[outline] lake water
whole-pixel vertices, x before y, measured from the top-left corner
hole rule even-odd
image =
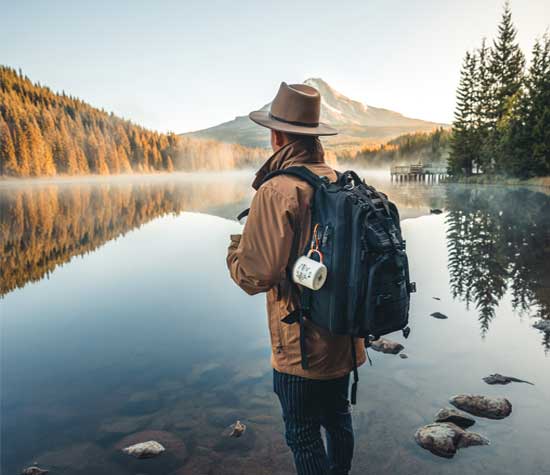
[[[1,294],[1,473],[14,474],[35,461],[55,474],[292,474],[293,464],[284,440],[279,404],[272,390],[264,296],[249,297],[231,282],[224,263],[229,234],[242,229],[233,217],[251,201],[250,173],[229,173],[216,175],[168,176],[0,184]],[[405,345],[409,359],[369,352],[374,365],[361,367],[358,403],[353,409],[356,440],[353,474],[549,474],[550,464],[547,449],[550,432],[550,335],[531,327],[538,318],[550,318],[550,196],[540,191],[515,188],[411,184],[391,184],[382,174],[365,172],[366,177],[400,206],[413,276],[419,287],[411,302],[411,337],[391,336]],[[416,446],[413,436],[417,428],[431,422],[434,414],[454,394],[463,392],[505,396],[514,404],[511,417],[496,422],[480,418],[472,429],[490,438],[491,446],[462,449],[453,460],[440,459]],[[143,431],[149,439],[166,440],[170,450],[157,459],[135,460],[119,452],[126,436]],[[487,386],[480,378],[495,372],[533,381],[534,385]],[[224,436],[225,427],[239,419],[249,426],[239,440]],[[434,310],[447,314],[447,321],[429,317]],[[430,208],[444,208],[444,214],[430,215]]]

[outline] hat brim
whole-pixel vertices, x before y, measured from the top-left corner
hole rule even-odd
[[[338,131],[326,124],[321,122],[315,127],[297,125],[277,120],[270,115],[269,111],[261,110],[259,111],[254,111],[249,114],[249,118],[254,122],[262,126],[273,130],[300,135],[315,136],[324,136],[337,135]]]

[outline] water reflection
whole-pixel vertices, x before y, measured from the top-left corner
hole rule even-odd
[[[508,290],[511,294],[512,306],[520,313],[550,319],[550,196],[543,193],[522,189],[462,187],[452,187],[447,192],[447,241],[449,257],[449,270],[452,296],[461,298],[468,304],[474,304],[478,311],[482,333],[486,332],[495,316],[499,303]],[[549,348],[548,334],[544,344]]]
[[[250,200],[250,174],[241,177],[224,175],[190,179],[33,185],[0,190],[2,263],[10,261],[2,278],[0,361],[2,473],[17,473],[34,461],[56,473],[132,475],[138,473],[235,475],[240,474],[291,475],[294,471],[290,454],[285,445],[280,409],[272,390],[264,296],[248,297],[229,280],[224,260],[229,234],[241,231],[239,223],[214,216],[231,217]],[[425,216],[403,222],[413,272],[421,290],[413,299],[411,309],[413,332],[406,342],[399,334],[390,336],[404,344],[410,359],[373,354],[374,366],[363,365],[354,419],[357,441],[353,473],[387,473],[408,475],[486,473],[493,475],[548,472],[548,461],[542,448],[550,435],[547,422],[550,381],[546,376],[548,359],[541,350],[539,335],[511,309],[534,305],[529,314],[548,315],[548,275],[543,264],[548,261],[548,198],[537,193],[484,189],[391,185],[366,173],[367,179],[397,202],[404,216]],[[435,458],[415,445],[413,435],[454,394],[461,392],[487,393],[511,398],[515,414],[497,424],[478,419],[479,431],[495,442],[489,447],[467,449],[451,462]],[[167,437],[185,443],[185,449],[170,451],[158,459],[139,461],[123,456],[118,447],[126,437],[137,433],[148,438]],[[482,300],[496,303],[489,305],[497,315],[485,340],[479,337],[476,305],[484,285],[488,288]],[[536,386],[488,387],[480,378],[496,371],[535,382]],[[249,426],[245,437],[231,440],[222,435],[224,428],[238,418]],[[476,285],[468,294],[473,310],[468,311],[458,297]],[[428,215],[431,207],[448,208],[447,223],[444,215]],[[451,249],[452,291],[448,284],[448,242]],[[434,310],[450,315],[447,321],[428,317]],[[12,291],[31,279],[41,281]],[[48,280],[39,277],[55,268]],[[188,213],[181,210],[201,210],[207,213]]]
[[[29,282],[37,281],[48,275],[58,266],[69,261],[72,257],[92,252],[102,245],[156,218],[170,213],[177,214],[183,211],[203,211],[222,216],[235,215],[249,199],[249,175],[222,181],[213,175],[206,179],[182,180],[172,179],[130,182],[112,181],[95,183],[53,184],[0,188],[0,259],[2,266],[0,277],[0,296]]]
[[[184,211],[200,211],[222,217],[234,217],[249,203],[252,192],[250,185],[252,172],[243,173],[209,174],[187,177],[144,177],[140,179],[74,182],[42,184],[36,182],[28,186],[0,186],[0,259],[2,266],[0,273],[0,296],[20,287],[48,276],[54,269],[77,256],[92,252],[104,244],[158,217],[168,214],[178,214]],[[386,176],[366,171],[364,175],[370,183],[389,194],[390,198],[398,204],[402,218],[416,217],[428,213],[430,208],[444,206],[444,191],[442,187],[410,186],[390,185]]]

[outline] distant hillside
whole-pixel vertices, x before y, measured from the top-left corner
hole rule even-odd
[[[365,167],[388,167],[394,164],[418,162],[429,163],[436,163],[446,167],[451,148],[451,131],[439,128],[432,132],[418,132],[411,134],[404,134],[381,145],[365,146],[351,153],[345,151],[337,154],[339,162],[350,162]]]
[[[303,82],[318,89],[322,97],[321,114],[321,120],[337,128],[340,132],[338,136],[323,139],[329,148],[337,148],[360,145],[366,142],[375,143],[382,143],[403,134],[410,133],[431,131],[438,127],[446,125],[406,117],[396,112],[386,109],[369,106],[349,98],[338,92],[320,78],[310,78]],[[269,136],[265,129],[256,125],[245,116],[239,116],[233,120],[216,126],[182,135],[197,138],[205,138],[254,147],[269,147]],[[261,108],[266,111],[270,106],[269,102]]]
[[[165,134],[151,131],[99,109],[93,107],[77,98],[52,92],[49,88],[33,83],[25,76],[8,67],[0,66],[0,175],[17,177],[89,174],[145,173],[162,171],[212,169],[225,169],[252,165],[256,166],[268,155],[265,150],[177,136],[173,133]]]

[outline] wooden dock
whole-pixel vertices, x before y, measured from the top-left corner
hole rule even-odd
[[[425,164],[419,163],[420,164],[402,165],[391,166],[391,181],[404,182],[417,181],[434,183],[439,182],[448,176],[447,168],[438,166],[429,163]]]

